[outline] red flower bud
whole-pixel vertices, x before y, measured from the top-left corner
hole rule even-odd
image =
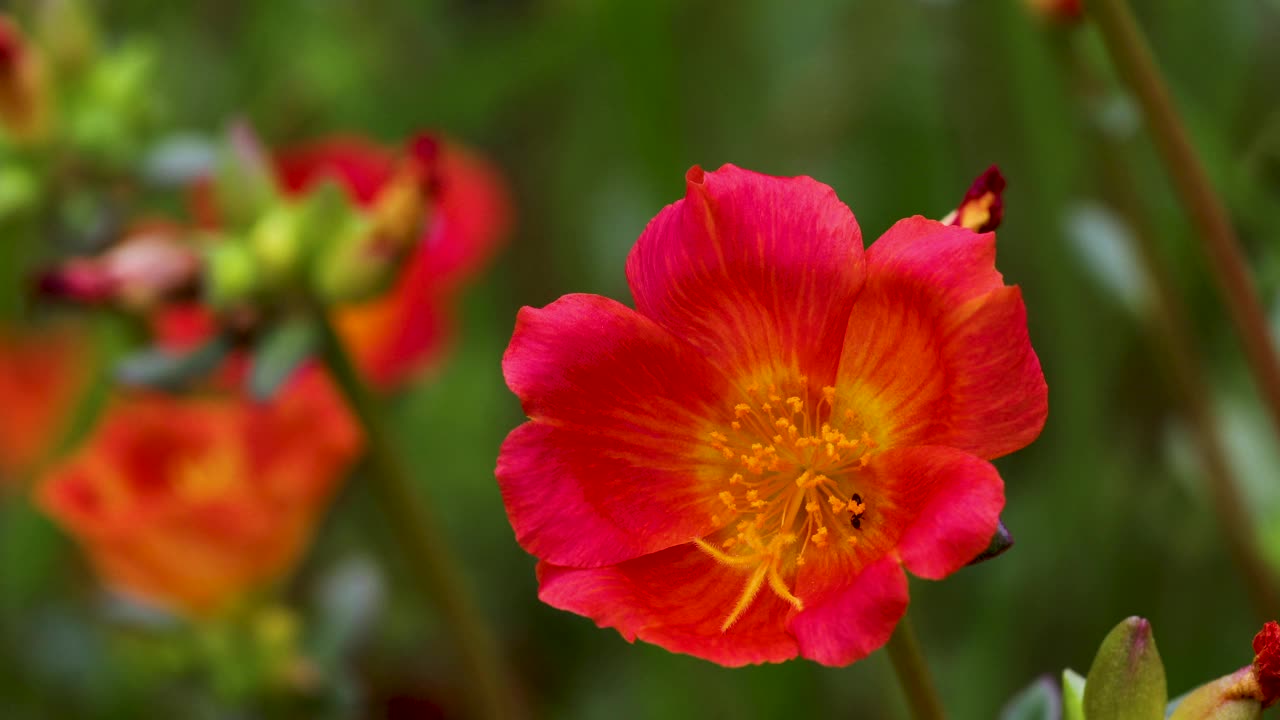
[[[993,165],[975,179],[955,212],[945,221],[952,225],[965,227],[976,232],[993,232],[1000,225],[1003,215],[1002,193],[1007,185],[997,166]]]
[[[1280,697],[1280,625],[1275,621],[1269,621],[1255,637],[1252,644],[1255,654],[1253,665],[1254,674],[1262,695],[1260,699],[1264,708],[1271,707]]]
[[[185,294],[196,288],[203,268],[203,260],[197,251],[164,230],[137,232],[98,257],[73,259],[41,276],[38,282],[40,292],[45,295],[83,303],[116,303],[134,308],[150,306],[161,299]]]

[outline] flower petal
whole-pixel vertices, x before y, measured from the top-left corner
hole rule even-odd
[[[897,446],[932,444],[953,446],[985,458],[998,457],[1025,446],[1039,434],[1047,414],[1047,391],[1040,365],[1028,338],[1025,307],[1017,287],[1006,287],[994,266],[994,234],[981,235],[918,217],[899,222],[869,249],[867,282],[850,316],[837,380],[844,399],[867,417],[868,426],[880,429],[882,444]]]
[[[592,618],[599,626],[616,628],[630,643],[637,638],[675,652],[689,654],[728,666],[788,660],[797,654],[796,640],[783,629],[790,606],[766,588],[761,590],[748,610],[725,632],[720,628],[743,592],[747,575],[719,564],[690,543],[612,566],[592,569],[563,568],[545,562],[539,564],[540,599],[553,606]]]
[[[999,515],[1004,506],[1003,483],[997,471],[989,462],[954,448],[935,446],[890,449],[876,456],[867,468],[871,476],[869,482],[879,488],[875,520],[900,528],[896,554],[906,568],[918,577],[941,579],[961,568],[987,547],[998,526]]]
[[[345,345],[350,349],[363,373],[378,387],[387,388],[400,384],[439,358],[449,346],[452,335],[450,303],[443,290],[435,285],[434,274],[428,254],[421,246],[410,258],[391,289],[387,293],[365,302],[343,306],[335,311],[334,321]]]
[[[638,310],[696,346],[715,364],[737,379],[772,370],[809,375],[822,384],[833,375],[849,310],[864,278],[861,234],[853,215],[829,187],[806,177],[775,178],[727,165],[709,174],[696,167],[687,174],[687,197],[665,208],[646,228],[627,261],[627,276]]]
[[[393,155],[380,146],[356,136],[335,136],[316,142],[292,147],[275,154],[275,165],[282,186],[287,193],[298,193],[327,178],[337,181],[349,192],[355,201],[362,205],[371,203],[381,189],[391,178],[396,167]]]
[[[828,666],[843,666],[859,660],[885,644],[908,607],[908,595],[906,578],[896,558],[885,556],[868,566],[846,583],[823,595],[789,620],[786,628],[795,636],[802,656]]]
[[[438,179],[434,205],[435,219],[424,241],[425,264],[429,267],[435,286],[451,288],[474,273],[487,263],[511,229],[513,218],[512,204],[506,185],[497,169],[473,153],[457,145],[446,143],[441,146],[436,173]]]
[[[513,430],[502,447],[496,473],[516,536],[526,551],[556,564],[581,567],[610,564],[683,543],[712,531],[712,514],[724,508],[717,496],[716,453],[706,439],[707,420],[725,382],[700,356],[653,322],[617,302],[594,295],[567,295],[543,309],[523,308],[503,363],[505,378],[533,421]]]

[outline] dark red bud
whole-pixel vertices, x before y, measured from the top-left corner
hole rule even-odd
[[[993,232],[1001,223],[1003,216],[1003,207],[1002,194],[1006,186],[1006,182],[996,165],[993,165],[975,179],[958,207],[950,224],[965,227],[976,232]]]

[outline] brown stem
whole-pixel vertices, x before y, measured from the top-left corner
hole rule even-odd
[[[1272,573],[1262,558],[1237,479],[1230,466],[1206,381],[1208,375],[1196,349],[1188,313],[1155,241],[1156,234],[1143,200],[1135,190],[1138,186],[1124,157],[1127,153],[1123,143],[1090,124],[1093,156],[1100,159],[1106,199],[1129,225],[1137,255],[1144,270],[1159,342],[1163,345],[1172,382],[1182,402],[1203,467],[1206,486],[1229,551],[1244,580],[1255,611],[1264,620],[1275,616],[1280,600]],[[1058,46],[1059,58],[1071,76],[1076,91],[1085,101],[1095,101],[1102,92],[1102,84],[1072,46]]]
[[[1216,194],[1190,140],[1144,36],[1125,0],[1091,0],[1089,7],[1112,61],[1139,101],[1156,145],[1180,199],[1186,207],[1211,266],[1214,277],[1243,343],[1246,357],[1271,417],[1274,429],[1280,435],[1280,364],[1263,306],[1226,210]]]
[[[413,487],[412,473],[395,446],[378,400],[368,389],[322,310],[314,312],[322,332],[321,357],[361,424],[366,437],[370,484],[391,531],[410,563],[414,576],[424,593],[435,600],[462,661],[462,669],[474,717],[501,720],[518,717],[504,668],[487,627],[449,549],[442,528]]]

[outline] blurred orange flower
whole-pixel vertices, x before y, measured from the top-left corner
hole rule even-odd
[[[10,480],[30,470],[52,450],[88,378],[89,368],[82,340],[73,330],[65,327],[36,331],[0,327],[0,481]]]
[[[511,226],[511,203],[501,177],[491,165],[463,147],[424,136],[411,143],[409,155],[427,166],[432,180],[431,222],[393,288],[385,296],[341,310],[335,319],[339,331],[365,374],[376,384],[383,387],[399,384],[440,356],[450,336],[451,307],[459,287],[490,259]],[[400,164],[395,154],[358,137],[335,137],[281,151],[276,160],[280,180],[287,192],[299,193],[327,179],[339,182],[353,200],[364,207],[372,207],[383,190],[389,187]]]
[[[103,580],[117,589],[189,615],[206,615],[224,608],[245,592],[285,573],[299,555],[331,493],[359,449],[360,435],[326,376],[309,368],[268,404],[256,404],[244,398],[227,395],[180,398],[153,393],[117,397],[91,438],[76,454],[50,472],[39,489],[39,500],[44,509],[82,542]]]

